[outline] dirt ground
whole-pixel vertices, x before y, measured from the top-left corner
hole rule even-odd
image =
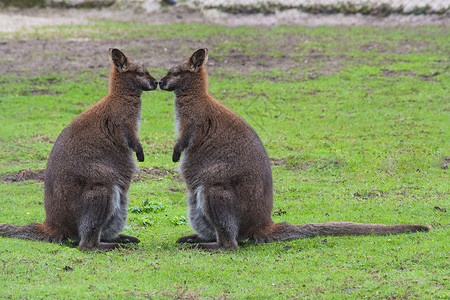
[[[144,167],[138,168],[138,170],[133,180],[134,182],[150,180],[156,180],[154,181],[162,180],[162,177],[169,175],[173,175],[175,180],[180,180],[179,176],[175,172],[171,170],[166,170],[162,168],[156,167],[152,167],[148,168]],[[28,169],[24,169],[17,172],[8,173],[0,177],[0,181],[5,182],[20,182],[28,180],[31,180],[39,182],[43,182],[45,170],[43,169],[34,170]]]
[[[285,11],[275,14],[268,15],[258,14],[227,14],[214,10],[204,10],[200,11],[190,7],[182,6],[176,6],[149,12],[145,12],[133,10],[95,9],[88,10],[84,9],[44,9],[22,10],[12,9],[0,11],[0,32],[14,32],[37,26],[88,24],[97,19],[134,20],[151,25],[158,24],[191,23],[217,24],[230,26],[245,25],[261,25],[265,26],[290,25],[316,26],[321,25],[344,25],[353,26],[368,25],[372,26],[397,25],[414,26],[424,24],[435,24],[447,27],[450,21],[444,16],[433,15],[427,16],[399,16],[379,17],[355,15],[308,15],[295,10]],[[109,69],[109,63],[105,50],[111,47],[139,49],[126,53],[150,68],[169,67],[177,63],[187,54],[181,51],[176,42],[148,37],[132,40],[125,39],[103,40],[77,39],[30,39],[0,38],[0,51],[1,55],[0,76],[8,74],[18,74],[25,71],[27,75],[48,75],[60,72],[75,71],[82,69]],[[221,68],[229,68],[240,71],[260,70],[275,67],[282,69],[289,69],[295,62],[288,59],[289,55],[283,58],[273,58],[267,59],[263,56],[250,59],[242,55],[230,53],[230,58],[221,62]],[[323,72],[333,72],[333,68],[339,68],[339,60],[327,61],[327,57],[321,56],[313,57],[307,61],[312,64],[317,60],[327,64],[331,69]],[[198,41],[180,40],[184,47],[195,49],[199,46]],[[212,71],[217,63],[210,56],[209,67]],[[161,55],[150,56],[148,52],[157,54],[164,53],[162,62]],[[213,45],[220,41],[210,40],[208,44]],[[257,62],[262,60],[266,60],[264,66]],[[314,77],[320,74],[309,74]],[[297,44],[300,40],[291,42]],[[142,52],[147,53],[142,57]]]

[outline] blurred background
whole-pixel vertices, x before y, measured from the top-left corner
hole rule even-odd
[[[277,10],[292,9],[298,9],[305,12],[324,13],[351,13],[374,14],[388,14],[392,13],[409,14],[438,13],[446,13],[450,5],[450,1],[446,0],[177,0],[67,0],[0,0],[1,7],[11,7],[11,6],[24,8],[29,7],[73,7],[82,8],[105,7],[115,7],[117,8],[130,6],[139,7],[148,10],[156,9],[160,5],[172,5],[181,4],[190,5],[202,9],[213,9],[213,8],[236,13],[252,13],[259,12],[272,13]]]

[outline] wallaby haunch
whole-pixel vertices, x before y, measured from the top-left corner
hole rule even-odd
[[[238,249],[238,241],[252,239],[257,243],[262,243],[323,235],[381,235],[430,230],[427,226],[417,225],[391,225],[338,222],[293,225],[286,223],[274,223],[271,218],[273,203],[273,193],[271,169],[269,158],[256,132],[239,116],[208,94],[208,77],[205,66],[208,56],[208,49],[198,49],[184,62],[171,68],[166,76],[159,81],[160,89],[175,92],[175,109],[178,138],[174,147],[172,161],[177,162],[184,150],[179,167],[182,176],[187,186],[188,194],[189,218],[192,227],[198,234],[182,237],[176,242],[185,243],[202,243],[195,247],[212,250],[221,248],[230,249]]]
[[[49,156],[44,179],[45,194],[44,199],[46,218],[43,224],[33,223],[22,226],[0,223],[0,236],[37,240],[59,243],[68,238],[79,243],[79,249],[90,249],[109,250],[122,247],[117,243],[138,243],[140,239],[120,234],[126,223],[128,198],[127,194],[131,180],[136,168],[136,162],[132,152],[136,152],[138,161],[144,161],[144,153],[138,136],[140,124],[142,92],[157,89],[157,81],[141,66],[132,62],[119,49],[110,49],[109,54],[112,65],[109,80],[109,92],[107,96],[75,118],[61,133],[55,143]]]

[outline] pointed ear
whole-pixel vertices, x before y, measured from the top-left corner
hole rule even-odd
[[[206,48],[202,48],[197,50],[191,55],[191,56],[189,59],[189,66],[192,71],[196,71],[201,67],[206,64],[206,63],[208,59],[208,49]]]
[[[109,51],[109,55],[110,59],[115,66],[122,72],[126,71],[128,66],[128,59],[125,55],[124,53],[119,50],[114,48],[110,48]]]

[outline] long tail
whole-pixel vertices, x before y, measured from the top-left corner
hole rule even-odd
[[[294,225],[287,223],[276,223],[271,226],[261,234],[255,237],[255,241],[258,243],[265,243],[277,241],[312,237],[317,236],[331,236],[354,235],[385,235],[407,233],[422,231],[429,231],[429,227],[422,225],[414,225],[404,224],[396,225],[370,224],[346,222],[330,222],[326,223],[315,223],[299,225]]]
[[[53,230],[44,224],[35,223],[31,223],[26,225],[14,225],[10,224],[0,223],[0,236],[15,238],[32,240],[45,241],[49,242],[58,243],[62,242],[63,236],[55,233]]]

